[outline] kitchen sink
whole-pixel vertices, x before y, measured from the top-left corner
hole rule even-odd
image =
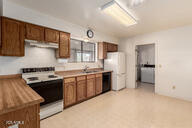
[[[89,73],[100,72],[98,71],[84,71],[82,72],[80,73]]]

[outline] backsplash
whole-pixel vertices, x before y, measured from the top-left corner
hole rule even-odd
[[[86,65],[90,68],[102,68],[103,66],[103,65],[102,61],[98,60],[97,62],[93,63],[67,63],[67,59],[61,59],[57,60],[55,56],[55,50],[53,49],[44,48],[32,47],[27,44],[25,47],[25,56],[23,57],[6,57],[0,56],[0,75],[4,75],[15,74],[21,73],[20,69],[22,68],[39,67],[54,66],[56,69],[56,71],[62,71],[71,70],[82,69]]]

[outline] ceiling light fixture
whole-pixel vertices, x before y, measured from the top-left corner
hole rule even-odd
[[[104,5],[101,9],[103,12],[111,16],[117,20],[121,23],[127,26],[131,26],[132,25],[137,24],[137,22],[135,18],[125,9],[121,6],[114,0]]]

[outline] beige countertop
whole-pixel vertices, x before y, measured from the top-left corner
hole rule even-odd
[[[56,74],[65,77],[63,78],[68,78],[73,77],[87,75],[96,74],[108,72],[113,72],[109,70],[97,70],[99,71],[88,73],[83,73],[83,71],[61,71],[56,73]]]

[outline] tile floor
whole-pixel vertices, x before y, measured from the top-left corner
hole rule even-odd
[[[154,86],[147,84],[142,84],[136,89],[125,89],[121,91],[117,92],[112,91],[89,100],[82,103],[69,108],[60,113],[56,115],[41,121],[41,128],[192,128],[192,103],[185,101],[163,96],[158,95],[154,93]]]

